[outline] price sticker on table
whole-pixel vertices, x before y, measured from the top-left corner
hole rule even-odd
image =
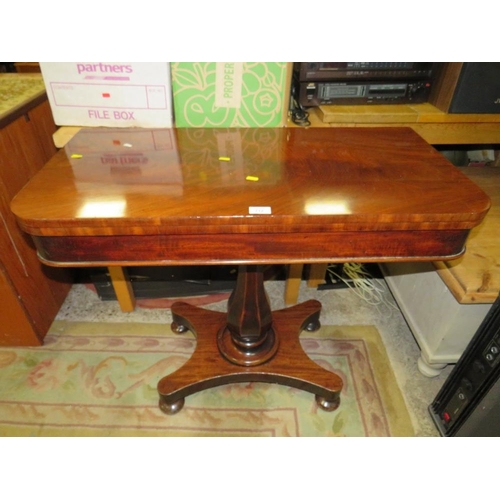
[[[272,214],[271,207],[265,206],[257,206],[255,207],[249,207],[249,214],[253,215],[258,214]]]

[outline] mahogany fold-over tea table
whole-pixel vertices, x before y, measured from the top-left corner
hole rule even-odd
[[[160,408],[169,415],[181,410],[185,397],[204,389],[230,383],[256,381],[283,384],[314,393],[321,408],[332,411],[339,405],[342,382],[340,376],[320,367],[305,354],[299,342],[300,331],[319,329],[321,304],[315,299],[280,311],[271,311],[263,281],[263,266],[271,264],[368,262],[451,259],[462,254],[469,230],[480,223],[489,209],[489,197],[409,128],[349,128],[257,129],[83,129],[14,198],[11,207],[22,229],[33,237],[41,262],[53,266],[240,265],[235,288],[229,299],[227,314],[201,309],[179,301],[172,306],[173,330],[180,333],[190,330],[198,338],[195,352],[183,367],[159,380]]]

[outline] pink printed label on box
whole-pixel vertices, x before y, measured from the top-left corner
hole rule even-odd
[[[125,127],[143,127],[160,128],[173,126],[170,69],[169,63],[40,63],[54,119],[57,125]]]

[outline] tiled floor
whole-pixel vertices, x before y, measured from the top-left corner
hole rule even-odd
[[[451,365],[437,378],[427,378],[420,374],[417,367],[417,361],[420,351],[404,319],[386,285],[384,280],[378,279],[372,281],[380,290],[378,296],[380,303],[370,303],[377,297],[373,293],[363,298],[348,288],[320,291],[309,288],[302,282],[300,292],[299,301],[315,298],[321,301],[323,305],[321,324],[338,325],[368,324],[377,326],[383,340],[399,385],[405,398],[417,436],[439,436],[427,409],[451,370]],[[171,318],[169,309],[142,308],[138,307],[133,313],[122,313],[116,301],[101,301],[96,294],[83,285],[74,285],[56,319],[61,320],[123,322],[161,322],[170,323]],[[284,281],[267,281],[266,288],[273,309],[284,308]],[[223,301],[205,307],[216,310],[224,310],[227,302]]]

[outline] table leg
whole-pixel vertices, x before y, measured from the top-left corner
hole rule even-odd
[[[230,383],[249,382],[261,382],[276,383],[297,388],[315,394],[318,405],[326,411],[334,411],[339,405],[342,380],[339,376],[321,367],[309,358],[300,345],[299,335],[302,330],[314,331],[320,327],[319,318],[322,304],[313,299],[298,305],[271,313],[268,299],[264,289],[261,266],[240,266],[236,287],[228,302],[228,314],[203,309],[181,302],[174,303],[172,307],[173,322],[172,329],[179,334],[189,330],[197,336],[196,350],[186,364],[173,373],[161,379],[158,384],[161,410],[168,414],[177,413],[183,406],[185,397],[202,390]]]
[[[285,287],[285,305],[293,305],[297,303],[302,276],[304,264],[291,264],[287,266],[287,273]]]
[[[325,278],[327,270],[328,264],[327,263],[323,264],[311,264],[309,270],[309,275],[307,283],[308,287],[316,288],[320,285],[325,283]]]
[[[123,312],[132,312],[135,308],[135,297],[130,280],[126,271],[123,267],[117,266],[110,266],[108,269],[113,287],[119,303],[120,307]]]

